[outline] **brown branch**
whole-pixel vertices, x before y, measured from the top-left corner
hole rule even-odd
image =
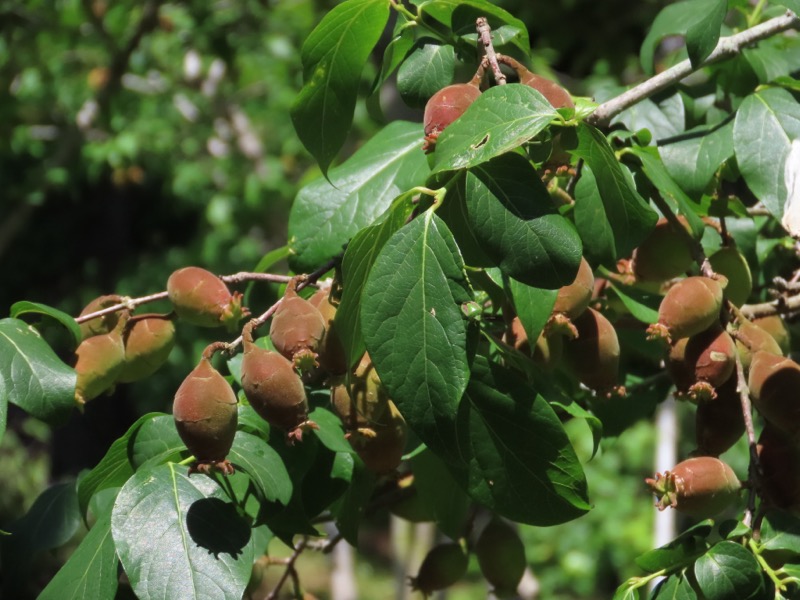
[[[748,470],[749,487],[747,508],[742,522],[748,527],[752,526],[755,509],[756,490],[760,475],[760,465],[756,447],[756,443],[749,392],[749,388],[747,384],[741,359],[738,352],[735,353],[737,384],[746,431],[750,453],[750,460]]]
[[[497,55],[493,47],[491,36],[491,29],[485,17],[479,17],[476,21],[476,27],[478,34],[478,40],[483,49],[483,52],[488,61],[493,73],[495,81],[497,85],[503,85],[507,83],[505,75],[501,71],[500,66],[498,62]]]
[[[296,587],[299,587],[299,583],[297,579],[297,575],[294,566],[297,560],[308,544],[308,538],[304,536],[294,549],[293,553],[287,561],[285,570],[275,587],[266,598],[265,600],[276,600],[283,586],[291,575],[293,579]]]
[[[139,305],[167,298],[168,294],[164,291],[137,298],[129,298],[119,303],[97,311],[81,316],[75,318],[77,323],[82,323],[96,318],[102,316],[125,309],[131,310]]]
[[[745,317],[750,320],[762,317],[775,315],[795,313],[800,310],[800,294],[788,297],[781,297],[773,301],[756,304],[743,305],[740,310]]]

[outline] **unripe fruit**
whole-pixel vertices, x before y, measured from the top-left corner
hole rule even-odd
[[[303,383],[290,361],[280,354],[258,347],[252,341],[252,322],[246,325],[243,331],[244,351],[241,370],[241,380],[243,391],[254,410],[271,425],[286,431],[288,442],[301,441],[304,429],[317,427],[315,423],[308,421],[308,403]]]
[[[497,596],[501,597],[512,594],[520,583],[526,567],[526,561],[524,544],[515,530],[504,521],[498,518],[493,518],[485,527],[477,541],[475,551],[482,574],[493,587]]]
[[[667,471],[663,474],[657,473],[654,480],[649,478],[644,480],[658,498],[656,505],[660,511],[670,506],[695,518],[706,518],[714,516],[729,506],[738,496],[741,489],[741,483],[729,465],[714,457],[703,456],[688,459],[675,466],[671,471]]]
[[[170,276],[167,283],[168,296],[174,307],[175,311],[182,320],[201,327],[216,327],[224,325],[231,331],[236,331],[239,321],[250,312],[241,306],[242,295],[237,292],[232,294],[224,282],[211,272],[197,267],[186,267],[173,272]]]
[[[373,423],[369,435],[362,429],[349,433],[348,440],[364,463],[367,469],[379,475],[390,473],[395,470],[400,463],[406,446],[408,431],[405,419],[392,401],[388,399],[386,409],[379,421]]]
[[[297,295],[295,290],[296,282],[292,281],[289,285],[281,303],[273,316],[270,328],[270,338],[277,351],[287,359],[291,361],[303,372],[310,372],[317,364],[317,352],[325,335],[326,323],[319,310],[308,301]]]
[[[447,543],[435,546],[427,555],[421,565],[417,576],[410,578],[412,589],[421,591],[426,597],[432,592],[450,587],[465,575],[468,564],[468,557],[458,543]]]
[[[333,375],[344,374],[347,370],[347,363],[343,345],[338,333],[335,318],[337,308],[330,301],[330,289],[322,288],[315,293],[308,301],[319,310],[325,324],[325,331],[319,351],[319,363],[324,370]]]
[[[617,334],[613,326],[603,314],[589,307],[574,323],[578,334],[578,338],[564,342],[564,360],[581,383],[603,394],[624,393],[617,385],[620,350]]]
[[[690,245],[686,235],[674,229],[671,223],[662,217],[648,236],[634,252],[631,263],[631,268],[637,281],[648,282],[662,282],[682,275],[692,267],[693,261]],[[677,217],[687,232],[689,228],[684,216]]]
[[[751,294],[753,282],[751,272],[746,259],[735,247],[729,246],[720,249],[708,258],[714,272],[726,276],[728,283],[724,291],[725,297],[737,306],[743,305]]]
[[[213,469],[217,469],[226,474],[234,473],[233,466],[225,459],[234,441],[238,419],[236,395],[223,376],[211,365],[209,349],[207,348],[199,364],[183,381],[176,393],[173,404],[173,414],[177,431],[185,444],[196,460],[191,471],[208,473]]]
[[[744,369],[749,370],[753,357],[757,352],[761,351],[778,356],[782,356],[781,348],[775,338],[762,328],[749,321],[744,320],[740,320],[736,333],[736,346]]]
[[[124,365],[118,378],[118,382],[127,383],[139,380],[149,376],[156,372],[166,361],[174,345],[175,339],[175,328],[173,322],[168,316],[154,315],[144,315],[130,320],[124,334],[125,358]]]
[[[767,423],[764,428],[758,440],[757,449],[762,475],[760,480],[763,497],[768,504],[774,507],[790,511],[800,515],[800,449],[800,445],[791,439],[775,427]]]
[[[123,368],[125,351],[122,334],[126,318],[118,322],[114,330],[106,334],[96,335],[83,340],[75,351],[77,358],[75,369],[77,376],[75,395],[75,401],[80,406],[104,393],[113,386]]]
[[[699,401],[696,412],[696,428],[695,433],[697,448],[696,455],[717,457],[732,447],[741,437],[745,431],[745,426],[740,397],[737,388],[737,377],[730,377],[728,381],[716,390],[718,396],[712,400]]]
[[[334,411],[341,419],[346,431],[353,432],[363,429],[370,429],[382,421],[388,406],[389,398],[368,355],[364,354],[351,379],[349,388],[344,379],[334,382],[331,391],[331,401]]]
[[[768,422],[794,440],[800,440],[800,397],[797,392],[800,388],[800,365],[791,359],[761,351],[755,354],[750,367],[748,383],[753,404]]]
[[[580,263],[575,279],[572,283],[559,289],[552,313],[561,313],[571,320],[577,319],[587,308],[591,300],[594,289],[594,278],[591,267],[586,260],[582,257]]]
[[[81,323],[79,324],[81,335],[84,340],[92,336],[106,334],[116,328],[121,312],[113,312]],[[122,297],[118,295],[105,295],[94,299],[84,307],[79,316],[87,315],[112,306],[118,304],[122,301]]]
[[[422,149],[427,153],[434,150],[437,138],[445,128],[462,115],[473,102],[480,96],[481,92],[477,84],[473,83],[463,83],[448,86],[435,93],[426,104],[423,120],[424,124],[425,143]]]
[[[546,370],[552,370],[560,362],[563,351],[563,337],[558,332],[549,335],[544,332],[540,334],[532,351],[525,330],[519,318],[515,317],[510,324],[506,333],[505,342],[527,356],[531,357],[534,362]]]
[[[753,324],[769,333],[775,340],[780,348],[782,354],[786,355],[790,351],[791,341],[791,336],[787,327],[783,319],[780,315],[773,315],[754,319],[752,322]]]
[[[700,276],[693,276],[680,281],[670,288],[660,304],[658,322],[647,329],[651,339],[661,338],[669,341],[691,336],[706,330],[713,324],[718,321],[723,299],[723,287],[717,280]]]
[[[668,368],[679,393],[685,394],[694,401],[713,399],[716,394],[714,390],[726,382],[731,376],[735,368],[735,344],[731,336],[716,322],[708,329],[689,338],[683,338],[674,343],[669,353]]]

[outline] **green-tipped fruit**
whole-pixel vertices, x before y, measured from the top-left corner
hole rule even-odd
[[[421,565],[417,576],[410,578],[412,589],[421,591],[426,596],[436,591],[448,588],[457,582],[465,575],[468,564],[468,557],[458,543],[447,543],[435,546],[427,555]]]
[[[670,341],[694,335],[706,330],[718,321],[723,299],[723,286],[719,281],[701,276],[693,276],[680,281],[670,288],[660,304],[658,322],[647,329],[651,339],[661,338]]]
[[[153,315],[142,318],[133,318],[129,322],[124,335],[125,355],[125,362],[117,381],[123,383],[128,383],[148,377],[157,371],[167,360],[175,342],[175,328],[171,319],[164,316]]]
[[[75,393],[75,401],[80,406],[93,399],[112,388],[123,368],[125,354],[125,350],[121,332],[123,325],[118,324],[114,330],[105,334],[95,335],[82,341],[75,352],[77,359],[75,366],[77,377]]]
[[[565,362],[580,382],[602,394],[608,395],[625,393],[617,384],[619,367],[620,349],[618,338],[614,327],[603,314],[589,307],[574,323],[578,335],[576,339],[565,341],[563,350]]]
[[[120,314],[119,312],[113,312],[81,323],[79,325],[83,341],[92,336],[105,334],[111,332],[116,326],[118,322]],[[79,316],[81,317],[118,304],[122,301],[122,297],[118,295],[105,295],[94,299],[84,307]]]
[[[660,511],[670,507],[697,518],[706,518],[715,516],[732,504],[738,497],[742,486],[740,481],[729,465],[714,457],[703,456],[688,459],[675,466],[671,471],[666,471],[663,475],[658,472],[653,480],[649,478],[645,480],[652,491],[658,497],[656,505]]]
[[[800,365],[791,359],[761,351],[754,354],[749,372],[748,383],[753,404],[769,423],[793,439],[800,441],[800,394]]]
[[[734,246],[727,246],[720,249],[709,257],[709,261],[714,272],[726,276],[728,283],[724,291],[725,297],[737,306],[743,305],[751,294],[753,284],[751,271],[745,258]]]
[[[235,331],[240,320],[249,314],[248,310],[241,306],[242,295],[237,292],[232,294],[224,282],[214,274],[204,269],[192,266],[179,269],[171,274],[167,283],[168,296],[174,307],[175,311],[181,320],[202,327],[213,327],[226,326],[229,331]]]
[[[504,521],[498,518],[493,518],[485,527],[477,541],[475,548],[475,553],[482,573],[486,579],[493,587],[497,596],[504,597],[513,593],[517,588],[523,576],[526,566],[526,561],[524,544],[515,530]]]
[[[762,328],[747,320],[741,320],[735,332],[736,336],[736,346],[743,366],[745,370],[749,369],[754,355],[758,352],[762,351],[777,356],[782,356],[783,352],[775,338]]]
[[[694,261],[692,255],[689,241],[684,233],[677,231],[667,219],[661,218],[648,236],[634,252],[631,263],[631,269],[637,281],[642,282],[663,282],[685,274],[691,267]],[[678,218],[684,228],[688,231],[689,227],[684,217],[680,216]]]
[[[782,354],[786,355],[790,351],[791,343],[791,335],[783,319],[780,315],[772,315],[755,319],[751,322],[755,325],[769,333],[777,343],[780,349]]]

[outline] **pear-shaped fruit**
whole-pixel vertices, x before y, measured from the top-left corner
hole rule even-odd
[[[585,311],[591,300],[594,287],[594,277],[591,267],[582,256],[575,279],[572,283],[559,289],[553,310],[553,313],[563,314],[569,319],[574,321]]]
[[[81,323],[79,324],[82,340],[94,336],[108,333],[114,329],[119,321],[120,312],[113,312]],[[79,316],[81,317],[118,304],[122,301],[122,296],[116,295],[103,295],[93,300],[84,307]]]
[[[614,327],[603,314],[589,307],[574,323],[578,334],[576,339],[565,341],[563,350],[565,362],[580,382],[602,394],[624,393],[617,385],[619,367],[620,349],[618,338]]]
[[[526,561],[524,544],[515,530],[507,523],[499,518],[493,518],[485,527],[477,541],[475,551],[481,571],[488,582],[493,586],[496,596],[503,597],[513,594],[522,579],[526,566]]]
[[[458,543],[444,543],[436,546],[429,551],[422,563],[416,577],[410,578],[412,589],[421,591],[426,597],[433,592],[447,588],[453,585],[465,575],[468,564],[468,557]]]
[[[166,361],[175,343],[175,328],[172,319],[167,315],[144,315],[130,319],[123,336],[125,348],[125,358],[124,365],[117,379],[118,382],[127,383],[145,378],[156,372]]]
[[[382,421],[387,410],[389,398],[367,353],[362,358],[350,379],[349,387],[344,377],[335,380],[331,390],[331,402],[335,413],[340,417],[347,432],[353,432],[362,429],[370,429]]]
[[[351,432],[348,436],[348,440],[364,463],[367,469],[379,475],[390,473],[395,470],[400,463],[406,446],[408,431],[406,421],[393,402],[389,399],[382,416],[377,422],[373,422],[369,430],[361,429]]]
[[[97,335],[84,339],[79,345],[75,352],[77,359],[74,367],[77,375],[75,398],[76,403],[80,406],[106,392],[113,386],[122,370],[124,365],[125,351],[122,334],[126,318],[119,321],[114,329],[109,333]]]
[[[794,440],[800,440],[800,394],[800,365],[791,359],[760,351],[753,356],[749,372],[748,383],[753,404],[768,422]]]
[[[697,334],[705,330],[718,321],[723,299],[723,286],[717,280],[701,276],[693,276],[680,281],[670,288],[660,304],[658,322],[647,329],[651,339],[660,338],[671,341]]]
[[[517,74],[519,78],[519,82],[540,92],[554,108],[574,108],[574,103],[569,93],[561,86],[557,83],[544,77],[537,75],[533,73],[523,65],[509,56],[502,55],[498,57],[498,61],[512,68]]]
[[[423,148],[424,152],[431,152],[435,148],[436,140],[444,129],[463,114],[470,105],[480,96],[481,92],[477,84],[470,82],[450,85],[437,92],[427,101],[423,117],[425,141]]]
[[[758,440],[757,449],[762,475],[760,479],[762,492],[765,502],[773,507],[790,511],[800,516],[800,445],[777,428],[767,422]]]
[[[330,289],[322,288],[315,293],[308,301],[317,308],[321,315],[325,324],[325,332],[318,353],[319,364],[326,372],[332,375],[341,375],[347,371],[347,363],[343,345],[339,335],[335,318],[337,307],[330,302]]]
[[[736,348],[745,371],[749,369],[754,355],[758,352],[761,351],[778,356],[782,355],[781,347],[772,335],[762,328],[757,326],[752,322],[740,318],[736,331]]]
[[[241,306],[242,295],[237,292],[232,294],[224,282],[214,274],[201,268],[192,266],[179,269],[171,274],[167,283],[168,296],[178,316],[186,322],[203,327],[211,327],[226,326],[229,331],[235,331],[240,320],[250,312]]]
[[[663,474],[657,473],[654,479],[646,479],[647,484],[658,498],[656,505],[660,511],[670,506],[693,517],[704,518],[715,516],[729,506],[737,499],[742,486],[740,481],[729,465],[716,458],[708,456],[688,458]]]
[[[273,316],[270,328],[270,338],[277,351],[286,358],[291,361],[303,372],[309,372],[318,365],[317,358],[326,329],[326,322],[318,309],[307,300],[297,295],[295,288],[297,282],[293,280],[289,285],[281,303]]]
[[[745,432],[745,425],[740,397],[737,387],[737,377],[731,377],[725,383],[716,390],[716,398],[712,399],[701,400],[698,404],[696,412],[696,427],[695,432],[697,447],[696,455],[717,457],[732,447],[742,436]]]
[[[663,282],[685,274],[691,267],[694,261],[687,236],[673,228],[672,224],[665,218],[661,218],[648,236],[634,252],[631,263],[631,268],[637,281],[646,282]],[[678,218],[684,228],[689,229],[685,217],[679,216]]]
[[[689,338],[681,338],[674,343],[669,353],[668,368],[680,394],[684,394],[694,401],[714,398],[716,394],[715,389],[725,383],[731,376],[735,368],[735,357],[736,347],[733,339],[718,323],[714,323],[710,328]]]
[[[714,271],[726,277],[728,281],[724,291],[725,297],[737,306],[743,305],[751,294],[753,284],[751,271],[745,258],[734,246],[728,246],[720,249],[710,256],[709,261]]]
[[[783,319],[780,315],[772,315],[754,319],[752,323],[770,334],[780,347],[781,353],[785,355],[789,353],[791,345],[791,335]]]
[[[207,349],[199,364],[183,381],[176,393],[173,404],[173,414],[177,430],[184,443],[196,459],[191,471],[209,473],[213,468],[227,474],[233,473],[234,469],[226,457],[232,445],[236,431],[238,416],[236,395],[225,379],[211,364]]]

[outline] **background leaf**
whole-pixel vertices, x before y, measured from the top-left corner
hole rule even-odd
[[[236,468],[240,469],[247,473],[262,497],[269,501],[277,501],[283,504],[287,504],[291,498],[293,486],[285,466],[280,456],[262,439],[248,433],[237,431],[228,458]]]
[[[616,263],[617,255],[613,230],[597,185],[597,181],[591,168],[584,163],[580,178],[575,188],[575,196],[574,215],[576,227],[583,241],[584,255],[592,263],[612,266]]]
[[[707,600],[754,600],[764,598],[765,592],[761,569],[756,559],[747,549],[736,543],[728,541],[724,541],[715,545],[695,562],[694,571],[698,586]]]
[[[699,196],[723,163],[733,156],[733,119],[711,126],[701,126],[688,131],[676,139],[665,141],[659,148],[659,153],[666,168],[673,179],[690,195],[695,197]]]
[[[442,43],[432,38],[422,38],[417,40],[413,49],[399,68],[397,75],[397,88],[404,102],[411,107],[424,108],[429,98],[438,91],[448,85],[453,81],[455,63],[455,51],[452,45]]]
[[[656,50],[663,38],[672,35],[685,35],[694,26],[704,20],[707,16],[710,3],[716,4],[718,0],[686,0],[671,4],[662,9],[653,22],[651,28],[642,44],[640,52],[640,61],[646,75],[652,75],[654,71],[654,58]],[[699,41],[701,28],[697,30],[699,34],[694,38]]]
[[[557,290],[545,289],[529,286],[515,280],[509,280],[508,284],[515,311],[522,324],[531,346],[535,344],[551,314],[558,294]]]
[[[68,329],[75,343],[75,347],[80,343],[82,338],[79,325],[72,316],[58,309],[39,303],[27,301],[20,301],[15,303],[11,306],[9,317],[16,318],[23,314],[40,314],[48,316],[54,319]]]
[[[686,33],[686,40],[687,50],[692,66],[696,68],[715,48],[720,36],[720,30],[727,11],[728,0],[706,0],[702,2],[695,0],[695,10],[700,18],[690,26]]]

